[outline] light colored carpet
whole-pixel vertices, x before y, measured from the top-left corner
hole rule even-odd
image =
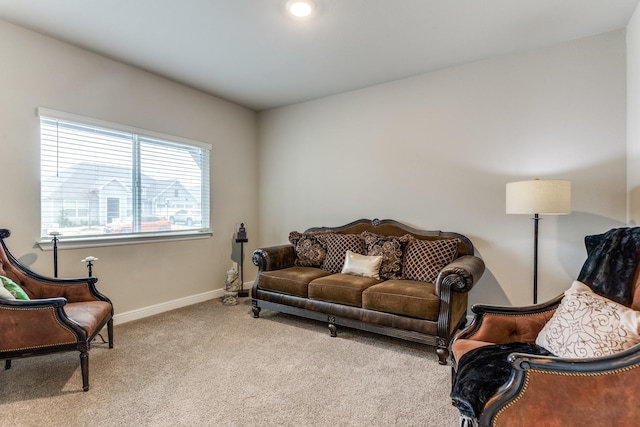
[[[264,310],[259,320],[251,317],[249,299],[242,299],[239,306],[224,306],[216,299],[115,327],[115,348],[111,350],[96,340],[90,353],[90,391],[82,392],[78,352],[73,352],[14,360],[11,370],[0,370],[0,426],[396,426],[457,426],[458,414],[449,401],[450,367],[438,365],[434,348],[345,328],[338,329],[338,338],[331,338],[325,324]]]

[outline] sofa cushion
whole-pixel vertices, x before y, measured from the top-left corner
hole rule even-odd
[[[588,286],[578,281],[574,281],[571,287],[566,291],[563,299],[554,314],[541,330],[536,339],[536,343],[559,357],[578,358],[586,358],[607,356],[624,350],[639,343],[640,313],[625,306],[601,296],[592,291]]]
[[[359,254],[364,254],[364,246],[362,238],[359,234],[344,234],[334,233],[326,235],[327,249],[327,254],[321,268],[324,270],[334,273],[339,273],[342,271],[347,250]]]
[[[291,267],[283,269],[271,271],[264,271],[260,273],[258,280],[258,287],[262,289],[306,298],[308,295],[308,285],[312,280],[332,274],[319,268],[307,267]]]
[[[436,321],[438,317],[440,305],[440,300],[435,293],[435,284],[409,280],[390,280],[371,286],[364,291],[362,297],[362,308],[428,320]]]
[[[440,239],[431,241],[427,240],[413,239],[408,245],[406,252],[404,263],[403,277],[406,279],[434,283],[440,271],[447,265],[453,261],[457,251],[458,239]]]
[[[318,300],[335,303],[359,307],[362,307],[362,294],[365,289],[381,282],[381,280],[367,277],[349,275],[337,273],[316,279],[309,283],[308,290],[308,295],[310,299]]]
[[[382,256],[382,263],[380,269],[380,277],[384,279],[401,279],[403,273],[402,268],[405,251],[407,244],[414,238],[409,234],[400,237],[392,236],[384,236],[364,231],[362,235],[365,247],[365,254],[371,256]]]
[[[369,277],[377,279],[381,279],[379,272],[382,261],[382,256],[368,256],[354,253],[349,250],[346,253],[344,264],[341,274],[349,274],[358,276]]]
[[[294,231],[289,234],[289,242],[293,245],[296,252],[296,265],[306,267],[321,267],[326,257],[326,247],[327,249],[326,237],[329,231],[309,232],[302,233]]]

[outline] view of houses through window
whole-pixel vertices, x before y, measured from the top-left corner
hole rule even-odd
[[[152,137],[123,126],[108,124],[112,127],[95,125],[105,123],[94,120],[87,124],[59,118],[40,109],[41,137],[41,237],[47,237],[53,230],[67,237],[79,237],[135,234],[189,232],[198,233],[209,230],[209,148],[204,144],[192,145],[168,136]]]

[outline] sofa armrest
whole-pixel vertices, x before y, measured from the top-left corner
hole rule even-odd
[[[478,257],[471,255],[465,255],[456,259],[442,269],[437,278],[436,283],[436,295],[440,296],[442,287],[447,284],[455,292],[469,292],[482,275],[484,271],[485,267],[483,260]]]
[[[252,261],[259,269],[258,273],[265,271],[272,271],[295,266],[296,255],[294,247],[290,244],[275,246],[257,249],[253,252]]]
[[[510,381],[503,386],[489,399],[480,417],[480,425],[505,426],[540,426],[541,411],[544,411],[545,422],[549,425],[573,425],[578,420],[589,420],[589,425],[637,425],[637,396],[640,391],[640,344],[622,352],[609,356],[590,359],[568,359],[549,356],[537,356],[515,353],[509,356],[509,361],[513,367],[513,373]]]

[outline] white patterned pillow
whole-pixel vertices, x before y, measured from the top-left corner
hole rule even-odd
[[[7,290],[4,286],[0,286],[0,299],[14,300],[16,299],[12,293]]]
[[[606,356],[622,351],[640,342],[639,328],[640,324],[640,312],[634,310],[596,294],[586,285],[578,281],[574,281],[571,287],[566,291],[563,299],[552,317],[542,329],[536,339],[536,343],[557,356],[571,358],[586,358]]]

